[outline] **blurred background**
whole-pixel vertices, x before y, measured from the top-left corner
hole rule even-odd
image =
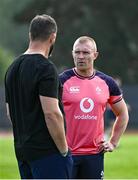
[[[59,0],[0,0],[0,179],[4,179],[19,178],[19,174],[15,157],[13,146],[13,139],[11,135],[11,125],[6,116],[5,100],[4,95],[4,77],[7,67],[11,64],[15,57],[16,57],[23,53],[28,48],[28,31],[30,20],[36,15],[45,13],[54,17],[58,25],[58,35],[52,58],[58,69],[59,73],[63,71],[64,69],[73,67],[73,60],[71,55],[73,43],[79,36],[86,35],[94,38],[98,46],[99,56],[95,64],[96,68],[101,71],[118,79],[121,83],[121,87],[129,109],[130,119],[126,133],[121,139],[121,143],[118,150],[113,153],[106,154],[105,161],[105,178],[111,179],[116,178],[128,179],[129,178],[138,178],[138,159],[136,154],[138,153],[138,20],[137,22],[138,14],[138,0]],[[105,115],[106,120],[114,116],[107,112]],[[109,132],[110,128],[110,123],[108,123],[107,131]]]
[[[87,35],[92,37],[96,40],[99,52],[99,56],[95,64],[96,68],[101,71],[115,77],[116,76],[120,77],[125,98],[130,107],[130,120],[128,128],[130,130],[138,130],[138,94],[137,96],[138,88],[138,33],[138,25],[137,21],[138,13],[138,0],[105,0],[107,1],[99,0],[67,0],[69,1],[61,0],[23,0],[25,1],[17,0],[0,0],[0,131],[7,129],[7,130],[11,130],[11,125],[7,119],[5,112],[3,79],[6,69],[16,56],[24,52],[28,46],[28,29],[30,21],[36,14],[41,14],[45,13],[51,15],[56,19],[58,26],[58,35],[52,59],[57,66],[59,72],[60,72],[67,68],[73,67],[73,62],[71,52],[73,43],[80,35]]]

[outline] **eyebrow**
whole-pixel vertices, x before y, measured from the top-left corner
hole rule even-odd
[[[71,50],[74,52],[94,52],[95,50],[94,49],[88,50],[81,50],[77,49],[79,50],[75,49],[77,50]]]
[[[89,50],[74,50],[74,52],[92,52]]]

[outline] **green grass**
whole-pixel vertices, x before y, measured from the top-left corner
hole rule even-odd
[[[112,178],[121,179],[138,179],[138,134],[134,135],[124,135],[122,139],[121,140],[120,146],[112,153],[107,153],[105,157],[105,177],[107,178],[114,179]]]
[[[112,153],[107,153],[105,156],[105,178],[108,179],[137,179],[138,177],[138,135],[124,135],[122,139],[121,140],[120,146]],[[20,178],[17,166],[17,162],[15,156],[13,146],[13,142],[12,138],[8,138],[4,137],[5,138],[0,138],[0,179],[16,179]]]
[[[20,178],[18,170],[17,162],[15,156],[13,144],[13,139],[9,137],[3,137],[5,138],[0,138],[0,179],[18,179]]]

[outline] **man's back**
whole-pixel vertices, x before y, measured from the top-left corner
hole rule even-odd
[[[30,55],[26,54],[21,56],[17,59],[15,61],[10,67],[7,72],[6,77],[5,83],[6,91],[6,101],[8,102],[9,106],[11,119],[13,126],[14,138],[17,157],[21,158],[22,154],[18,154],[18,149],[23,149],[23,155],[26,148],[30,149],[30,153],[32,153],[29,158],[33,159],[33,154],[32,147],[33,149],[37,148],[50,150],[52,149],[56,150],[57,149],[48,131],[45,121],[41,105],[40,103],[39,94],[43,95],[43,91],[46,90],[43,84],[43,82],[53,74],[53,73],[50,71],[54,69],[52,64],[41,55],[37,54]],[[41,150],[39,155],[39,151],[37,156],[41,156]],[[41,83],[41,86],[38,84]],[[44,153],[46,152],[42,152],[42,154]],[[46,85],[49,86],[49,84]],[[28,154],[27,157],[28,159]]]
[[[25,53],[18,58],[9,68],[6,74],[5,79],[6,110],[8,118],[11,119],[13,125],[14,139],[15,151],[21,179],[65,179],[71,177],[72,165],[72,159],[68,151],[68,147],[65,134],[65,127],[62,103],[60,102],[59,95],[59,91],[60,87],[58,75],[54,65],[48,58],[51,54],[56,40],[57,30],[57,25],[55,20],[49,15],[44,14],[42,15],[37,15],[31,20],[29,28],[29,45]]]

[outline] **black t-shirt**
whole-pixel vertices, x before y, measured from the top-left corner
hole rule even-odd
[[[55,67],[53,63],[40,54],[24,54],[17,58],[13,63],[8,69],[5,78],[5,89],[6,101],[9,105],[10,114],[13,127],[14,141],[16,155],[18,160],[31,160],[36,159],[55,152],[59,152],[55,144],[48,131],[45,121],[39,97],[39,95],[56,98],[59,99],[59,105],[63,114],[63,107],[59,95],[59,91],[60,85],[57,72]]]

